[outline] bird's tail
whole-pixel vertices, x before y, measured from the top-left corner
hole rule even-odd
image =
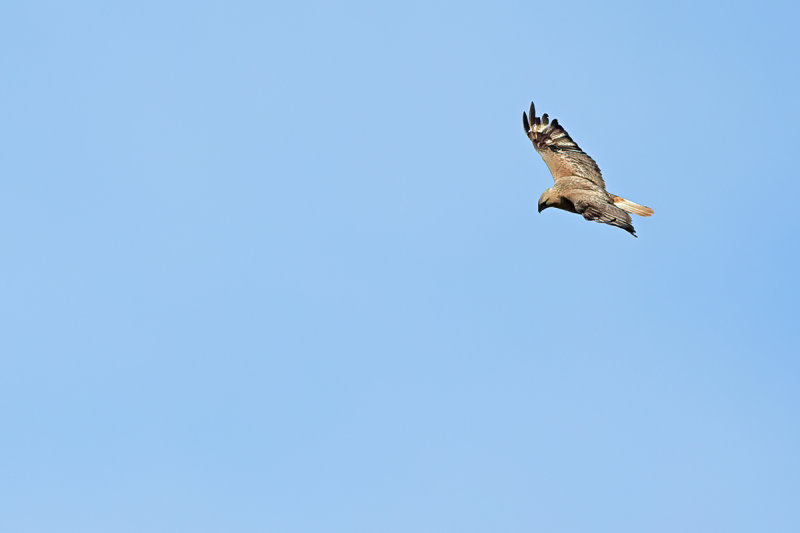
[[[631,201],[618,196],[612,195],[614,205],[626,211],[640,216],[647,217],[651,216],[654,212],[653,209],[635,203]]]

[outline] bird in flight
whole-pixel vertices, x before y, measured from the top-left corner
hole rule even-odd
[[[548,207],[554,207],[574,213],[581,214],[587,220],[607,224],[621,228],[636,236],[629,213],[647,217],[653,215],[653,210],[607,192],[601,172],[595,161],[580,149],[556,119],[550,121],[547,114],[537,118],[533,102],[530,106],[530,119],[523,111],[523,125],[527,135],[551,172],[555,182],[554,186],[544,191],[538,202],[538,209],[540,213]]]

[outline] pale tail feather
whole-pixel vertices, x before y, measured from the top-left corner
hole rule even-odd
[[[654,212],[651,208],[639,205],[629,200],[616,196],[612,195],[614,205],[626,211],[640,216],[647,217],[651,216]]]

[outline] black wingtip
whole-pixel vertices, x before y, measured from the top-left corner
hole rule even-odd
[[[525,112],[523,112],[523,116],[522,117],[524,129],[527,135],[530,131],[530,126]]]
[[[531,121],[535,121],[535,109],[534,104],[535,103],[531,102],[529,110],[529,114],[530,118]]]

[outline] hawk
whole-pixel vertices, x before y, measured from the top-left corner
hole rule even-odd
[[[530,120],[523,111],[523,125],[527,135],[551,172],[555,182],[554,186],[544,191],[538,202],[538,210],[540,214],[545,208],[554,207],[582,215],[587,220],[607,224],[621,228],[636,236],[629,213],[647,217],[653,215],[653,210],[607,192],[601,172],[595,161],[580,149],[556,119],[550,121],[547,114],[537,118],[533,102],[530,106]]]

